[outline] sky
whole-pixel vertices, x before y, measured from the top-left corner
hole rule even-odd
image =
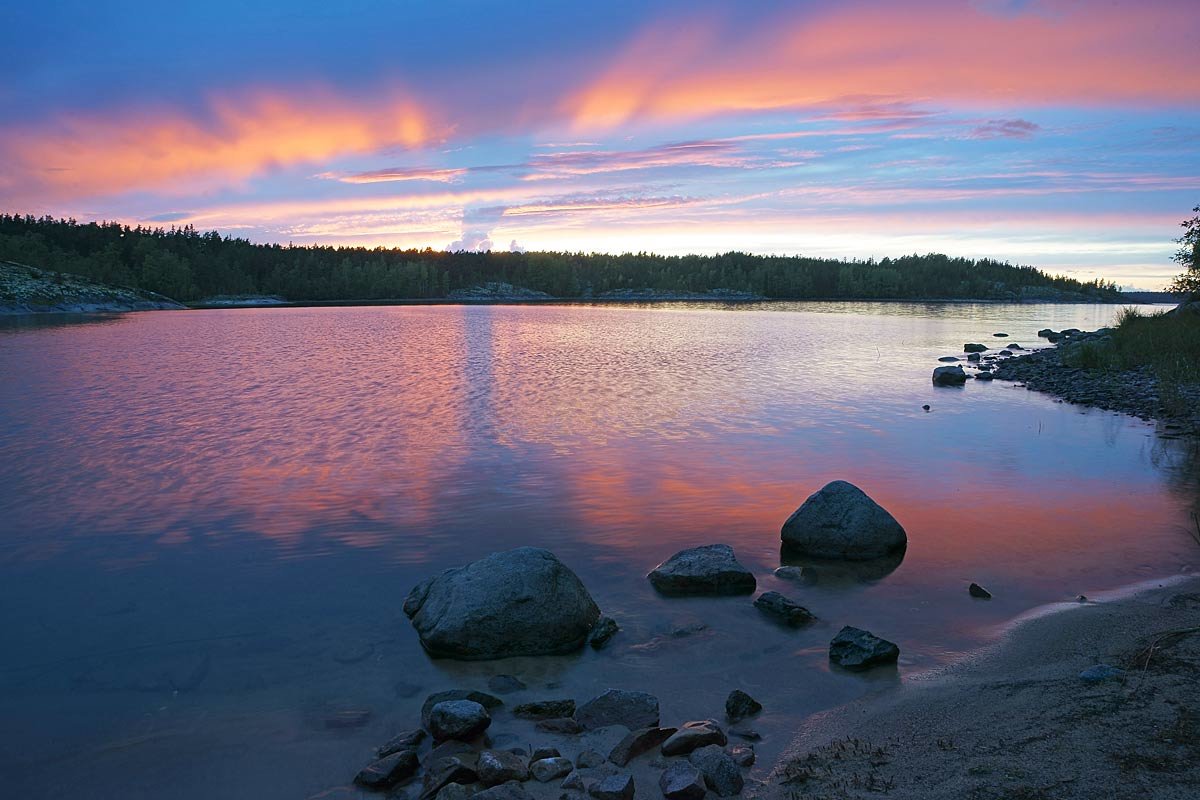
[[[1134,288],[1160,289],[1179,269],[1171,260],[1180,223],[1200,201],[1200,1],[1031,0],[607,1],[603,3],[359,0],[286,2],[48,0],[5,7],[0,28],[0,210],[163,226],[190,224],[257,241],[467,249],[688,253],[745,252],[863,258],[934,252],[1009,260],[1088,280],[1101,278]]]

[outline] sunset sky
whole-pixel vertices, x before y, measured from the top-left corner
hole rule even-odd
[[[1100,277],[1138,288],[1160,288],[1178,269],[1170,260],[1179,223],[1200,200],[1200,2],[1047,0],[754,2],[608,0],[603,3],[520,2],[181,2],[51,0],[6,6],[0,55],[0,210],[212,229],[260,241],[458,248],[770,253],[868,257],[933,251],[1008,259],[1087,279]]]

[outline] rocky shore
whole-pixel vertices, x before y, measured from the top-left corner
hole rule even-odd
[[[44,270],[10,262],[0,262],[0,314],[65,313],[122,312],[128,311],[182,309],[182,305],[166,297],[147,291],[107,285],[75,275]]]

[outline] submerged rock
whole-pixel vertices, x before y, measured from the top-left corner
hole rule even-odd
[[[729,755],[738,766],[744,768],[752,766],[755,762],[756,754],[752,746],[748,745],[735,745],[726,749]]]
[[[777,592],[769,591],[760,595],[754,602],[754,606],[765,614],[782,623],[792,627],[799,627],[815,621],[816,617],[804,607],[792,600]]]
[[[744,691],[735,689],[729,695],[726,701],[725,708],[728,719],[735,722],[758,713],[763,709],[762,705],[756,700]]]
[[[961,366],[956,365],[954,366],[938,367],[933,370],[932,377],[932,383],[936,386],[959,386],[965,384],[967,377],[965,372]]]
[[[544,783],[570,774],[575,767],[570,760],[566,758],[555,756],[534,761],[528,769],[536,781]]]
[[[592,729],[614,725],[622,725],[632,730],[659,726],[659,702],[657,698],[645,692],[610,689],[586,703],[578,709],[575,718],[584,729]]]
[[[538,721],[535,726],[538,731],[549,733],[564,735],[572,735],[580,733],[584,730],[583,726],[575,719],[570,717],[560,718],[546,719]]]
[[[788,518],[781,530],[782,543],[789,549],[811,557],[857,560],[874,559],[903,551],[907,544],[906,532],[896,519],[853,484],[838,480],[830,483],[809,497],[801,507]]]
[[[662,593],[672,595],[734,595],[752,593],[756,587],[756,580],[753,574],[736,560],[732,546],[724,544],[715,544],[680,551],[656,567],[648,576],[655,588]]]
[[[702,800],[706,792],[706,787],[703,775],[695,766],[688,762],[681,761],[670,766],[663,772],[659,780],[659,786],[663,796],[669,800]]]
[[[831,642],[829,654],[831,661],[848,670],[864,670],[877,665],[895,663],[899,655],[899,647],[893,643],[878,637],[866,631],[846,625]]]
[[[938,359],[939,362],[949,363],[958,362],[961,360],[959,357],[953,356],[945,356]]]
[[[489,727],[491,720],[486,709],[478,703],[468,700],[451,700],[436,704],[430,712],[429,727],[435,740],[442,741],[450,739],[461,740],[468,740],[477,736]]]
[[[451,569],[414,587],[403,605],[426,650],[434,656],[471,660],[567,653],[582,647],[600,616],[598,607],[578,577],[547,550],[528,547],[493,554],[463,567]]]
[[[496,675],[488,680],[488,686],[491,690],[500,694],[507,694],[526,689],[527,685],[517,677],[509,675]]]
[[[397,734],[376,749],[377,756],[382,758],[405,749],[415,749],[422,743],[426,736],[425,730],[416,729]]]
[[[536,720],[569,717],[573,716],[575,712],[575,702],[571,699],[553,700],[537,701],[521,704],[513,708],[513,714],[517,717]]]

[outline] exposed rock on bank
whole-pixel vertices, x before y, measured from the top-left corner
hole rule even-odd
[[[552,300],[553,296],[544,292],[517,286],[503,282],[490,282],[472,287],[453,290],[446,295],[447,299],[456,300]]]
[[[44,270],[10,262],[0,262],[0,314],[122,312],[131,311],[184,309],[182,305],[164,296],[151,292],[103,284],[81,276]]]

